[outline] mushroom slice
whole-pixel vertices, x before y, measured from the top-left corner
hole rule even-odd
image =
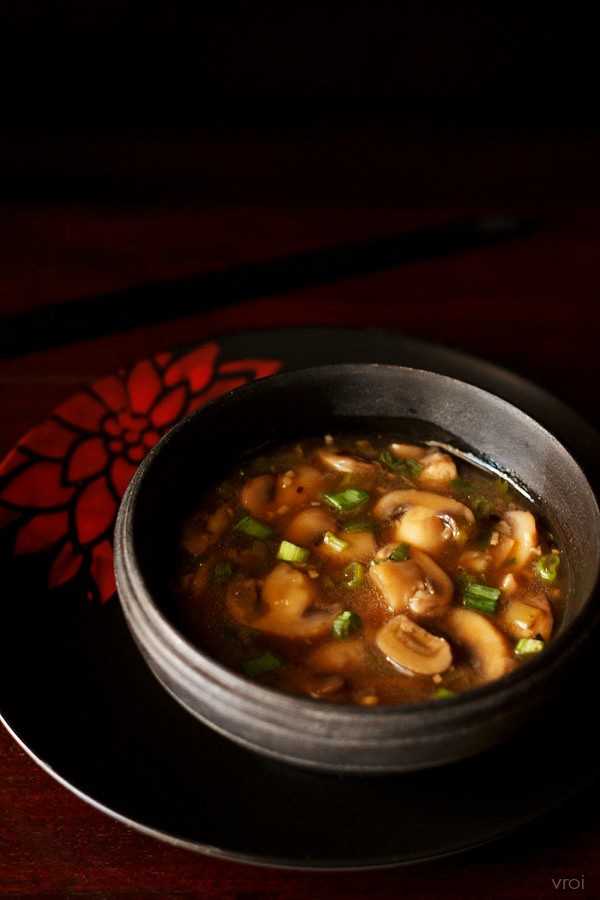
[[[187,573],[180,578],[179,583],[176,587],[176,590],[182,590],[184,603],[187,597],[192,598],[195,602],[204,594],[209,585],[210,571],[210,567],[204,563],[199,564],[194,572]]]
[[[546,641],[550,638],[553,627],[553,615],[551,606],[545,594],[538,593],[534,595],[528,595],[524,599],[514,598],[507,603],[502,619],[502,625],[506,632],[516,639],[525,638],[538,638]]]
[[[227,587],[226,600],[227,608],[236,622],[241,625],[252,625],[260,612],[259,582],[252,578],[232,580]]]
[[[449,644],[444,638],[433,635],[404,614],[399,614],[391,619],[380,628],[376,635],[375,642],[388,661],[397,668],[410,674],[435,675],[445,671],[452,665],[452,652]]]
[[[317,595],[315,583],[305,574],[288,563],[282,562],[273,569],[264,580],[261,592],[262,603],[266,604],[267,610],[250,623],[256,629],[281,636],[295,638],[312,638],[327,633],[331,629],[333,621],[340,610],[339,604],[324,610],[311,610]]]
[[[260,519],[272,519],[277,515],[282,515],[293,509],[306,505],[320,496],[324,485],[324,476],[315,468],[304,464],[277,476],[270,474],[259,475],[249,480],[243,487],[240,494],[240,503],[254,516]]]
[[[366,665],[365,645],[361,637],[352,637],[345,640],[331,640],[324,643],[311,652],[307,660],[308,664],[313,671],[330,674],[331,673],[346,675],[364,670]]]
[[[250,514],[258,518],[265,518],[272,509],[274,498],[276,480],[274,476],[270,474],[265,474],[254,477],[244,484],[240,494],[240,502],[243,507],[248,510]]]
[[[431,492],[414,489],[392,491],[383,495],[374,506],[373,513],[374,517],[383,520],[392,518],[410,507],[420,506],[432,510],[439,515],[465,519],[469,523],[476,521],[471,510],[464,504],[452,498]]]
[[[424,594],[414,597],[410,605],[414,614],[421,616],[438,616],[446,612],[450,605],[454,589],[453,581],[442,568],[430,557],[425,553],[412,549],[412,559],[416,561],[425,575],[426,583],[426,590]]]
[[[345,551],[342,551],[350,561],[355,561],[363,563],[367,563],[371,561],[375,555],[377,550],[376,539],[371,531],[357,531],[343,534],[343,539],[347,542],[348,546]]]
[[[375,555],[377,550],[376,540],[372,532],[368,531],[345,533],[335,536],[340,538],[346,546],[338,548],[324,541],[318,544],[316,550],[319,556],[334,564],[345,565],[351,562],[369,563]]]
[[[346,453],[334,451],[330,449],[322,449],[317,453],[319,461],[328,468],[338,472],[365,475],[372,474],[376,471],[374,464],[364,459]]]
[[[395,522],[393,531],[395,539],[399,542],[406,542],[430,554],[439,553],[449,541],[459,539],[461,532],[456,520],[447,514],[441,514],[436,511],[424,506],[412,506]]]
[[[500,678],[512,670],[515,664],[508,641],[495,625],[486,617],[475,611],[463,608],[456,608],[451,610],[445,622],[450,638],[465,647],[475,662],[483,683]]]
[[[433,488],[440,488],[447,487],[452,479],[456,479],[458,475],[456,465],[453,459],[447,454],[434,449],[422,456],[419,460],[423,468],[420,472],[417,478],[418,483]]]
[[[511,571],[505,575],[500,584],[500,587],[504,596],[516,593],[519,589],[520,585],[515,576]]]
[[[185,548],[194,556],[200,556],[204,553],[219,540],[230,525],[232,520],[232,515],[230,507],[223,505],[208,517],[202,527],[198,527],[197,521],[186,528],[182,541]]]
[[[493,531],[491,537],[490,544],[488,549],[489,555],[493,563],[497,567],[503,565],[511,556],[514,545],[514,539],[499,531]]]
[[[511,510],[505,514],[504,518],[510,529],[510,534],[514,542],[511,555],[515,558],[514,569],[516,570],[523,567],[529,560],[533,551],[538,547],[538,537],[536,521],[532,513],[524,510]]]
[[[322,674],[310,672],[300,674],[296,679],[296,683],[302,690],[306,694],[316,699],[326,698],[338,694],[345,686],[345,681],[342,675],[338,673],[334,674]]]
[[[425,553],[412,549],[410,558],[396,562],[384,556],[382,562],[369,568],[369,574],[378,591],[392,612],[403,612],[410,611],[418,617],[432,617],[444,615],[449,608],[453,592],[453,584],[448,575]],[[376,558],[387,552],[388,556],[398,544],[391,544],[379,550]]]
[[[458,559],[458,567],[470,573],[479,574],[484,573],[491,563],[492,559],[489,553],[482,550],[471,549],[463,552]]]
[[[382,596],[389,609],[394,612],[405,611],[409,609],[412,597],[425,590],[425,577],[420,567],[412,558],[403,561],[395,562],[390,560],[370,567],[369,572],[370,577],[378,591]]]
[[[300,465],[278,477],[275,493],[273,506],[276,511],[286,507],[292,509],[306,505],[318,499],[325,488],[325,477],[318,469],[308,465]]]
[[[421,459],[428,453],[427,449],[421,446],[408,444],[393,443],[388,446],[388,449],[393,456],[399,459]]]
[[[317,596],[314,584],[304,573],[283,561],[276,566],[262,582],[257,579],[239,579],[230,583],[227,590],[226,600],[229,611],[237,622],[267,633],[290,638],[311,638],[320,636],[330,631],[334,620],[340,609],[339,604],[324,610],[310,610]]]
[[[327,531],[335,531],[337,524],[335,518],[322,508],[316,507],[308,507],[295,515],[285,528],[284,537],[288,540],[302,547],[309,547],[318,543]]]

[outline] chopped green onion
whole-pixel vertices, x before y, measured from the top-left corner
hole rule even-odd
[[[461,569],[457,574],[455,579],[457,588],[462,592],[466,591],[469,586],[470,585],[476,582],[475,576]]]
[[[496,479],[496,486],[498,491],[503,494],[507,494],[510,488],[509,484],[506,480],[502,479]]]
[[[544,641],[539,639],[523,638],[516,643],[515,652],[518,655],[527,655],[537,653],[544,649]]]
[[[404,561],[408,558],[410,551],[410,544],[406,543],[399,543],[392,552],[388,558],[389,560],[398,562],[400,561]]]
[[[471,489],[471,484],[467,481],[460,478],[450,480],[450,486],[456,491],[460,493],[468,493]]]
[[[375,524],[373,520],[367,519],[354,519],[356,520],[351,520],[342,524],[341,529],[343,532],[350,533],[366,531],[373,531],[375,528]]]
[[[266,540],[271,536],[272,532],[271,527],[250,516],[245,516],[234,526],[234,530],[245,534],[260,540]]]
[[[337,552],[343,552],[349,546],[348,542],[338,537],[330,531],[326,531],[323,537],[323,541],[333,550]]]
[[[356,488],[347,488],[346,490],[336,493],[324,493],[322,498],[339,512],[346,512],[362,504],[369,499],[369,493],[363,490]]]
[[[471,582],[465,589],[463,597],[463,605],[468,608],[479,611],[486,612],[495,612],[501,593],[501,589],[489,586],[476,582]]]
[[[385,449],[381,451],[379,458],[380,462],[392,470],[395,471],[399,463],[402,461],[394,457],[388,449]]]
[[[363,582],[365,569],[361,563],[354,561],[345,568],[342,573],[342,579],[346,586],[350,588],[356,587]]]
[[[434,699],[441,699],[456,696],[456,692],[449,689],[443,686],[439,686],[433,693]]]
[[[332,631],[335,638],[340,639],[346,639],[352,633],[360,629],[362,623],[360,617],[350,610],[346,610],[337,616],[332,625]]]
[[[548,582],[554,582],[556,578],[558,569],[560,565],[560,555],[551,553],[540,557],[536,565],[536,568],[540,575]]]
[[[477,546],[481,549],[487,549],[490,545],[492,534],[492,528],[486,525],[480,527],[479,536],[477,542]]]
[[[470,504],[473,512],[477,518],[486,519],[491,515],[494,509],[494,503],[489,498],[482,496],[478,496],[471,499]]]
[[[251,658],[243,662],[243,670],[246,675],[250,677],[256,677],[281,667],[282,663],[281,659],[271,651],[270,650],[258,657]]]
[[[380,462],[392,471],[410,480],[416,480],[425,466],[416,459],[412,458],[397,458],[392,455],[389,450],[385,449],[381,453],[379,458]]]
[[[235,569],[233,563],[229,560],[221,560],[216,562],[212,570],[211,575],[212,581],[216,583],[224,583],[231,577]]]
[[[286,540],[282,540],[277,553],[277,558],[286,561],[296,563],[303,563],[307,561],[310,555],[310,550],[298,546]]]
[[[416,459],[412,458],[404,460],[401,470],[401,474],[413,480],[417,479],[420,474],[424,469],[424,465]]]

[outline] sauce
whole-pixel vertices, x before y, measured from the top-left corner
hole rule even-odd
[[[177,626],[206,653],[242,675],[280,691],[324,701],[365,705],[401,704],[440,699],[500,678],[544,650],[555,632],[561,609],[562,582],[561,553],[541,516],[526,497],[505,481],[436,447],[407,444],[388,436],[330,435],[274,448],[267,454],[245,461],[208,492],[180,529],[172,581],[172,596]]]

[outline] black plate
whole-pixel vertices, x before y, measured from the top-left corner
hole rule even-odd
[[[471,761],[411,775],[356,777],[317,774],[269,761],[221,737],[185,713],[155,681],[132,642],[116,598],[110,599],[108,539],[124,475],[114,464],[132,468],[133,447],[151,442],[173,419],[215,392],[278,367],[263,360],[277,360],[287,369],[344,361],[395,363],[424,368],[460,378],[497,393],[537,419],[565,443],[597,486],[600,455],[600,436],[581,417],[537,386],[493,365],[442,346],[428,344],[378,330],[304,328],[260,331],[227,336],[212,344],[160,355],[101,381],[61,407],[8,454],[0,494],[5,524],[0,537],[4,597],[0,614],[0,710],[7,728],[47,772],[94,806],[146,833],[212,855],[267,866],[322,869],[355,869],[398,865],[460,852],[501,837],[547,812],[598,776],[600,742],[583,709],[587,701],[580,687],[562,721],[548,716],[531,723],[520,737]],[[32,474],[55,486],[32,493]],[[117,411],[117,395],[122,388],[122,407]]]

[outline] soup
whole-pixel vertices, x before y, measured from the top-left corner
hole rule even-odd
[[[500,477],[433,446],[402,442],[386,436],[327,435],[271,449],[267,454],[246,460],[208,492],[180,529],[172,581],[172,600],[177,625],[205,652],[228,667],[272,689],[324,701],[372,706],[441,699],[502,677],[545,649],[560,621],[564,574],[561,570],[561,552],[541,514],[523,493]]]

